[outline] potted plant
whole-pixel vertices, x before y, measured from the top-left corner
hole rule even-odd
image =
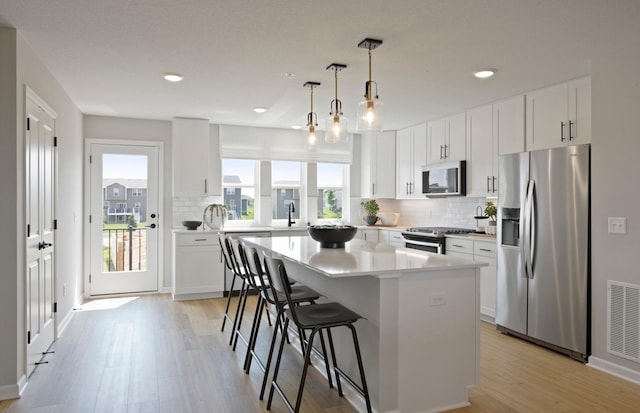
[[[497,212],[497,206],[491,201],[487,201],[485,205],[484,214],[489,217],[488,227],[485,230],[486,234],[495,235],[495,231]]]
[[[378,219],[377,214],[379,210],[379,206],[375,198],[367,201],[362,201],[360,205],[364,210],[367,215],[363,218],[368,225],[374,225]]]

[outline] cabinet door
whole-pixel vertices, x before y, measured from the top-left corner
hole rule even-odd
[[[467,196],[481,196],[494,195],[493,189],[498,187],[495,178],[498,176],[493,171],[494,158],[498,158],[493,141],[493,109],[491,105],[485,106],[473,109],[467,112],[467,132],[469,155],[467,161]]]
[[[396,138],[396,198],[401,199],[408,198],[410,194],[409,188],[412,178],[412,132],[410,128],[408,129],[398,130]]]
[[[220,262],[221,252],[219,245],[197,245],[176,247],[174,285],[174,296],[190,294],[196,294],[220,292],[224,291],[224,279],[223,264]]]
[[[387,230],[383,230],[381,228],[378,232],[378,239],[380,243],[390,244],[390,235],[391,231]]]
[[[521,95],[498,102],[493,104],[494,124],[494,133],[498,148],[498,154],[501,155],[515,153],[520,153],[525,151],[525,96]]]
[[[377,136],[375,145],[376,151],[375,162],[371,165],[372,173],[375,178],[372,187],[373,191],[372,196],[380,198],[394,198],[396,193],[396,169],[395,165],[396,159],[396,140],[394,132],[383,132]]]
[[[497,272],[496,259],[479,255],[474,255],[474,260],[476,261],[488,263],[490,265],[480,268],[480,310],[481,314],[489,317],[494,320],[495,316],[496,300],[497,278]]]
[[[563,146],[567,144],[569,136],[568,131],[568,120],[567,83],[539,90],[527,94],[526,107],[527,116],[526,133],[526,150],[528,151]]]
[[[444,145],[444,156],[447,161],[462,160],[466,160],[466,112],[447,117],[446,121],[447,125],[447,133]]]
[[[589,76],[583,78],[577,79],[568,83],[568,90],[569,100],[568,104],[570,128],[569,135],[569,144],[582,144],[591,142],[591,77]]]
[[[373,189],[375,181],[374,174],[375,144],[372,135],[363,135],[361,138],[361,172],[360,176],[361,182],[361,198],[369,198],[373,197]]]
[[[446,120],[444,119],[428,122],[427,152],[427,164],[435,164],[444,161],[444,146],[446,131]]]
[[[358,229],[357,233],[357,237],[360,239],[371,242],[379,242],[379,240],[378,229]]]
[[[172,149],[173,171],[173,196],[187,196],[204,195],[208,194],[209,156],[209,125],[208,120],[198,119],[173,119],[172,124]]]
[[[412,162],[413,166],[412,175],[412,184],[410,188],[411,191],[410,196],[413,198],[424,198],[422,191],[422,169],[427,163],[427,124],[421,124],[413,128],[413,133]]]

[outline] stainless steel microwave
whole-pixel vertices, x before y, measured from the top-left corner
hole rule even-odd
[[[422,169],[422,193],[428,197],[466,196],[466,161],[456,161],[424,166]]]

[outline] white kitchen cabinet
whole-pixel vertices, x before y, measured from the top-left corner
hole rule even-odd
[[[480,312],[484,321],[494,322],[495,318],[497,279],[497,266],[496,262],[497,245],[494,239],[467,239],[447,237],[445,241],[445,247],[446,255],[474,260],[474,261],[485,262],[488,266],[480,268]]]
[[[366,241],[379,243],[379,236],[378,229],[370,228],[372,229],[366,228],[358,228],[355,238],[357,238]]]
[[[209,122],[205,119],[197,119],[175,118],[172,122],[172,150],[173,172],[173,196],[200,196],[214,194],[211,177],[210,162],[210,147]]]
[[[422,168],[427,162],[427,124],[421,124],[410,128],[403,129],[398,131],[396,137],[396,199],[423,198],[422,189]]]
[[[493,113],[494,119],[493,124],[494,138],[497,143],[499,155],[525,152],[525,95],[520,95],[497,102],[493,103]]]
[[[427,160],[427,164],[435,164],[449,161],[466,160],[466,114],[465,112],[453,115],[434,121],[428,122]]]
[[[391,131],[368,135],[364,134],[361,139],[362,145],[361,180],[361,196],[364,198],[395,198],[396,192],[396,172],[395,168],[396,156],[396,141],[395,132]]]
[[[565,83],[535,91],[527,94],[526,103],[526,147],[527,151],[587,143],[591,143],[591,87],[590,76]]]
[[[468,150],[467,165],[467,196],[475,196],[479,197],[490,196],[497,196],[498,182],[498,145],[496,137],[493,132],[493,105],[486,105],[468,111],[466,116],[467,124],[467,146]]]
[[[378,237],[380,243],[385,243],[393,246],[400,247],[405,247],[405,240],[402,235],[401,231],[396,230],[384,229],[379,229],[379,239]]]
[[[174,300],[183,300],[222,297],[224,289],[224,264],[217,233],[193,231],[194,232],[174,232],[173,237],[174,252],[173,257],[174,266],[172,271],[173,285],[172,291]]]

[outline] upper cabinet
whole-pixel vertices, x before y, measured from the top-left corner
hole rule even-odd
[[[493,104],[494,128],[494,138],[498,145],[498,155],[517,153],[525,152],[525,95],[520,95],[497,102]]]
[[[363,134],[361,140],[362,149],[361,178],[361,196],[364,198],[395,198],[396,194],[396,174],[395,165],[396,143],[395,131],[370,134]]]
[[[398,131],[396,137],[396,198],[400,199],[415,198],[422,198],[422,168],[427,162],[427,124],[421,124],[410,128],[403,129]]]
[[[467,165],[467,196],[497,196],[497,192],[498,184],[497,179],[498,175],[497,171],[498,167],[498,143],[494,133],[493,116],[493,105],[486,105],[467,111],[466,115],[467,127],[467,146],[468,150]]]
[[[528,151],[533,150],[557,147],[591,142],[591,80],[589,76],[536,91],[527,94],[526,103],[527,124],[526,131],[526,147]]]
[[[219,194],[214,188],[221,186],[219,182],[213,182],[210,164],[210,128],[209,121],[205,119],[174,118],[172,122],[172,150],[173,172],[173,196],[199,196]]]
[[[428,123],[427,163],[432,164],[449,161],[462,160],[466,160],[466,115],[464,112],[434,121]]]

